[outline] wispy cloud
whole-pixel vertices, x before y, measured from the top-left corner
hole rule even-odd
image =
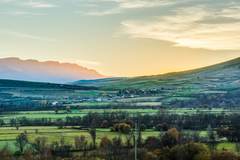
[[[28,6],[34,8],[52,8],[57,7],[57,5],[46,2],[40,1],[29,0],[28,2],[23,3],[23,5]]]
[[[104,16],[109,15],[118,14],[122,12],[122,9],[118,8],[114,8],[112,9],[100,11],[94,11],[82,12],[80,12],[85,14],[85,15],[96,16]],[[79,12],[77,12],[77,13],[81,13]]]
[[[25,33],[16,32],[12,31],[4,30],[2,31],[0,31],[0,34],[2,34],[16,37],[21,38],[35,40],[44,41],[51,42],[55,42],[58,40],[47,37],[38,36]]]
[[[131,9],[138,8],[142,8],[157,7],[162,5],[166,5],[173,4],[177,2],[176,0],[111,0],[119,4],[119,7],[124,8]]]
[[[0,15],[4,15],[19,16],[25,15],[28,16],[44,16],[48,14],[44,13],[39,13],[24,11],[7,11],[3,12],[0,12]]]
[[[8,3],[13,1],[15,0],[0,0],[0,3]]]
[[[127,10],[136,9],[146,8],[150,8],[168,5],[179,3],[179,1],[175,0],[100,0],[96,1],[88,1],[89,5],[90,3],[92,7],[93,5],[95,9],[87,12],[80,12],[87,15],[98,16],[103,16],[107,15],[118,14],[123,12]],[[104,4],[107,5],[111,4],[111,7],[103,9],[99,9],[98,7],[100,7],[104,5]],[[186,0],[182,0],[181,2],[185,1]]]
[[[217,9],[207,8],[200,6],[198,7],[191,7],[179,9],[172,15],[162,16],[152,21],[126,21],[122,22],[124,32],[128,34],[134,38],[145,38],[166,41],[172,42],[177,46],[181,46],[193,48],[201,48],[213,50],[240,50],[240,16],[239,18],[240,8],[238,7],[231,7],[223,9]],[[213,18],[214,20],[218,19],[219,23],[213,23]],[[226,18],[232,18],[231,21],[227,21]],[[206,23],[207,21],[212,23]]]
[[[0,0],[0,3],[7,4],[12,4],[14,6],[25,6],[33,8],[52,8],[57,7],[57,5],[52,3],[46,2],[48,1],[38,0]]]

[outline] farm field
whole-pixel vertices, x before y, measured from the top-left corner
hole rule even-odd
[[[221,114],[225,113],[226,114],[231,114],[240,113],[240,109],[233,109],[229,110],[229,109],[218,108],[214,108],[210,110],[208,109],[201,109],[181,108],[174,108],[172,109],[144,109],[77,109],[73,110],[69,113],[65,110],[59,110],[57,114],[54,110],[44,111],[29,111],[9,112],[5,112],[0,115],[0,119],[5,120],[3,121],[9,122],[11,118],[12,119],[16,119],[24,117],[31,119],[51,118],[52,119],[60,119],[68,117],[74,117],[79,116],[81,117],[86,115],[91,112],[105,114],[113,112],[126,112],[130,114],[137,114],[135,113],[144,114],[150,114],[148,115],[164,112],[162,111],[172,114],[188,114],[204,113]]]
[[[91,139],[90,135],[87,130],[83,130],[73,129],[71,127],[60,129],[59,128],[54,126],[52,127],[40,127],[36,126],[32,127],[20,127],[18,131],[15,127],[1,127],[0,130],[0,149],[4,148],[5,147],[9,148],[14,153],[17,149],[15,144],[16,142],[16,137],[20,134],[25,132],[28,136],[30,143],[33,142],[37,138],[42,137],[46,138],[49,144],[54,142],[58,142],[58,144],[62,138],[66,144],[69,144],[74,145],[74,138],[82,135],[86,137],[89,143],[90,141],[91,143]],[[97,136],[96,140],[98,145],[100,142],[101,138],[106,137],[112,139],[112,138],[120,136],[124,142],[126,140],[126,136],[123,134],[115,132],[111,132],[110,129],[99,129],[101,128],[97,129]],[[225,142],[221,142],[217,145],[216,149],[219,150],[223,150],[223,149],[235,152],[237,152],[236,145],[235,143]],[[150,130],[149,129],[142,132],[142,137],[144,141],[147,137],[149,137],[153,136],[157,137],[161,135],[162,133],[158,131]],[[200,131],[200,136],[203,137],[207,136],[207,131]],[[194,132],[192,131],[183,131],[186,132]]]
[[[89,134],[87,130],[70,129],[72,127],[60,129],[57,127],[41,127],[36,126],[32,127],[33,126],[30,127],[20,127],[18,131],[15,127],[4,127],[0,128],[0,148],[6,147],[6,146],[10,148],[12,151],[16,151],[15,142],[16,144],[16,138],[19,134],[23,133],[27,133],[30,142],[34,142],[35,139],[39,137],[45,137],[48,141],[48,143],[59,142],[63,137],[66,144],[70,144],[74,145],[74,138],[83,135],[87,138],[90,143],[91,139]],[[123,140],[123,142],[126,138],[124,134],[119,133],[115,132],[111,132],[110,129],[97,129],[97,143],[98,145],[101,139],[102,138],[106,136],[111,139],[115,137],[120,136]],[[142,133],[143,140],[150,136],[159,136],[161,132],[151,130],[147,130],[143,132]]]

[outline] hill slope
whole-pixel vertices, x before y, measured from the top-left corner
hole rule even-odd
[[[157,96],[159,102],[166,106],[185,107],[199,107],[203,106],[216,107],[240,107],[240,58],[239,58],[223,63],[222,63],[211,66],[189,71],[165,74],[161,75],[130,78],[105,79],[99,80],[93,80],[85,82],[81,81],[74,83],[87,86],[97,86],[105,89],[116,90],[121,89],[122,96],[131,96],[133,95],[139,97]]]
[[[94,90],[98,89],[96,87],[80,86],[65,84],[46,83],[40,82],[21,81],[16,80],[12,80],[0,79],[0,89],[3,88],[6,90],[6,88],[10,88],[14,89],[21,88],[29,88],[33,90],[36,89],[55,89],[64,90],[62,89],[69,90]]]
[[[3,111],[29,110],[33,110],[37,108],[40,109],[52,109],[56,104],[60,105],[69,104],[75,101],[80,100],[84,97],[89,95],[89,93],[99,92],[96,87],[90,87],[78,86],[63,84],[48,83],[34,82],[24,81],[8,80],[4,80],[0,79],[0,112]]]
[[[0,59],[0,79],[6,79],[23,80],[30,81],[45,82],[60,83],[64,83],[74,81],[80,79],[92,79],[103,78],[105,77],[94,70],[88,69],[84,67],[80,66],[76,64],[65,63],[61,63],[56,61],[52,61],[40,62],[36,60],[22,60],[18,58],[4,58]]]
[[[167,85],[184,85],[188,84],[208,86],[215,85],[223,87],[224,85],[238,86],[240,79],[240,58],[237,59],[207,67],[202,68],[193,70],[166,74],[151,76],[146,76],[130,78],[111,78],[94,80],[82,81],[81,80],[73,83],[75,84],[87,86],[96,86],[106,88],[122,89],[126,88],[145,89],[157,89]]]

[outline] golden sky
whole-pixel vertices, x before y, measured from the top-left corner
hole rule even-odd
[[[150,75],[191,69],[209,65],[225,61],[240,56],[240,0],[218,0],[218,1],[206,0],[94,0],[0,0],[0,57],[19,57],[24,59],[51,60],[76,63],[96,70],[105,75],[118,76],[127,76]]]

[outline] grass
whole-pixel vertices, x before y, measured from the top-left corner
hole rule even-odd
[[[17,131],[15,127],[0,127],[0,149],[6,146],[12,151],[16,151],[15,141],[17,136],[21,133],[27,132],[30,142],[32,142],[38,137],[46,137],[49,143],[58,142],[63,136],[66,143],[70,144],[74,144],[74,138],[82,135],[87,136],[88,142],[92,142],[90,136],[87,130],[82,130],[72,129],[71,127],[67,128],[61,129],[55,126],[51,126],[43,127],[34,126],[32,127],[21,127]],[[32,119],[48,118],[55,119],[60,119],[68,117],[83,116],[91,112],[103,113],[108,112],[127,112],[130,114],[140,113],[143,114],[154,114],[160,111],[157,109],[106,109],[108,110],[102,109],[81,109],[83,110],[77,109],[79,110],[74,110],[70,113],[68,113],[64,110],[59,111],[59,114],[57,114],[53,111],[35,111],[17,112],[5,113],[0,116],[0,119],[4,119],[6,122],[12,119],[24,117]],[[199,112],[208,113],[220,114],[224,112],[227,113],[235,113],[240,111],[238,110],[229,110],[214,108],[210,110],[206,109],[192,109],[188,108],[174,109],[175,108],[166,110],[170,113],[177,114],[195,114]],[[110,132],[110,129],[97,129],[97,143],[99,143],[102,137],[106,136],[111,139],[120,135],[124,141],[126,139],[125,135],[113,132]],[[225,149],[231,151],[236,152],[236,146],[234,143],[226,142],[220,142],[216,147],[217,150],[221,150]],[[159,136],[161,132],[155,131],[150,129],[143,132],[142,134],[143,140],[150,136]],[[199,131],[200,137],[207,137],[207,131]],[[195,132],[193,131],[185,131],[188,132]]]
[[[8,127],[0,128],[0,148],[7,146],[12,150],[14,151],[16,150],[15,143],[16,137],[21,133],[26,132],[30,141],[30,142],[34,142],[34,140],[38,137],[46,137],[49,143],[55,142],[59,142],[62,137],[64,137],[65,142],[68,144],[74,144],[74,139],[75,137],[83,135],[87,137],[88,141],[91,142],[91,139],[89,134],[87,130],[80,130],[68,128],[66,129],[60,129],[56,127],[40,127],[34,126],[36,127],[20,127],[18,131],[16,128],[10,127]],[[120,136],[122,137],[123,141],[125,141],[125,135],[123,134],[118,133],[114,132],[110,132],[110,129],[97,129],[97,143],[99,143],[101,139],[101,138],[106,136],[111,139],[115,137]],[[142,133],[143,139],[145,139],[150,136],[159,136],[160,133],[156,131],[151,130],[147,130]]]
[[[50,127],[49,126],[45,127],[42,127],[34,126],[32,127],[20,127],[18,131],[17,129],[13,127],[4,127],[0,128],[0,149],[6,147],[7,147],[13,152],[17,150],[15,143],[16,143],[16,137],[21,133],[22,133],[26,132],[30,141],[30,142],[34,142],[35,139],[39,137],[45,137],[48,141],[48,143],[58,142],[64,137],[66,144],[69,144],[74,145],[74,138],[78,136],[84,135],[87,139],[89,143],[91,142],[91,138],[87,130],[79,130],[70,128],[58,129],[60,128],[54,126]],[[99,144],[101,139],[102,138],[106,136],[111,139],[120,136],[124,142],[126,138],[124,134],[109,131],[111,130],[109,129],[97,129],[97,144]],[[227,142],[220,142],[216,147],[216,149],[220,151],[223,150],[228,150],[233,152],[237,152],[236,145],[235,143]],[[148,137],[153,136],[158,137],[160,134],[160,132],[149,129],[142,132],[142,138],[145,139]],[[206,137],[207,135],[207,131],[200,131],[200,136],[202,137]]]
[[[234,152],[237,152],[236,145],[235,143],[227,142],[222,142],[224,143],[219,143],[217,146],[217,150],[221,151],[222,150],[226,150]]]
[[[34,111],[14,112],[7,112],[3,113],[0,115],[0,119],[2,119],[7,122],[9,122],[11,118],[12,119],[18,119],[24,117],[31,119],[51,118],[52,119],[62,119],[68,117],[75,117],[79,116],[81,117],[91,112],[101,113],[118,112],[126,112],[130,114],[132,114],[139,113],[143,115],[146,114],[155,114],[161,111],[161,110],[150,107],[149,109],[80,109],[72,110],[72,113],[68,113],[64,110],[60,110],[57,115],[54,111]],[[188,115],[200,113],[205,113],[220,114],[224,113],[229,114],[240,113],[240,110],[231,110],[220,108],[214,108],[210,110],[208,109],[202,109],[182,108],[178,108],[180,109],[175,108],[171,108],[171,109],[164,110],[171,114],[186,114]],[[142,104],[139,104],[140,106],[146,104],[154,106],[159,104],[159,102],[142,102]]]

